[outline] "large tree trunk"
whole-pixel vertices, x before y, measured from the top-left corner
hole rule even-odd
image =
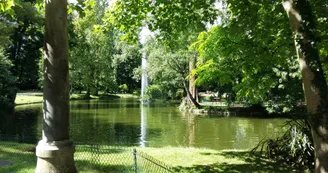
[[[199,109],[201,108],[201,106],[192,95],[189,90],[186,84],[186,82],[183,83],[184,87],[185,91],[186,91],[188,100],[190,100],[195,107]]]
[[[43,113],[42,139],[39,143],[36,149],[36,154],[38,158],[36,170],[37,173],[51,172],[62,173],[73,173],[77,172],[74,163],[74,155],[75,147],[69,136],[69,103],[68,52],[67,29],[67,0],[54,0],[50,1],[46,1],[45,18],[45,41],[44,78],[44,90]]]
[[[195,85],[196,76],[192,76],[191,78],[190,76],[189,83],[189,91],[193,97],[197,102],[199,101],[198,98],[198,91],[196,86]],[[189,73],[191,73],[195,68],[195,60],[193,59],[192,58],[189,62]]]
[[[304,95],[309,115],[309,119],[311,122],[315,151],[315,173],[328,173],[328,94],[328,90],[321,64],[318,50],[316,47],[317,40],[315,36],[315,18],[313,14],[308,0],[283,0],[282,2],[285,10],[290,20],[290,22],[295,38],[295,45],[302,75]]]

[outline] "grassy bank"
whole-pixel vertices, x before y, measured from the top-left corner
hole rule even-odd
[[[37,103],[41,103],[43,99],[43,96],[41,95],[17,95],[15,100],[15,104],[17,105],[32,104]]]
[[[43,94],[41,93],[21,93],[17,94],[15,102],[16,105],[21,105],[38,103],[42,103],[43,98]],[[113,94],[109,95],[101,94],[97,96],[91,95],[90,97],[86,98],[84,94],[72,94],[70,97],[71,100],[77,100],[96,99],[104,99],[123,98],[137,98],[137,96],[130,94]]]
[[[301,170],[294,170],[287,166],[264,159],[249,155],[247,151],[219,151],[207,149],[186,148],[180,147],[166,147],[162,148],[137,148],[138,151],[141,151],[165,163],[173,168],[177,172],[195,173],[228,172],[258,173],[265,172],[305,172]],[[131,167],[132,160],[128,157],[126,157],[131,155],[132,147],[127,147],[125,151],[115,148],[109,147],[106,154],[100,154],[96,155],[87,150],[83,150],[83,146],[78,146],[75,155],[76,166],[79,172],[84,173],[111,172],[121,172],[125,169]],[[8,160],[14,162],[14,164],[8,166],[0,167],[0,173],[30,173],[34,172],[36,163],[36,157],[32,145],[3,142],[0,142],[0,160]],[[105,160],[107,164],[102,164],[100,168],[95,170],[90,161],[96,159],[99,164],[100,163]]]

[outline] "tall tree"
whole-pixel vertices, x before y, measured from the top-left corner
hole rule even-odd
[[[75,147],[69,136],[69,86],[68,53],[67,26],[67,0],[54,0],[52,1],[46,1],[45,18],[45,45],[44,49],[45,53],[44,66],[44,90],[43,113],[42,139],[38,144],[36,150],[36,154],[38,158],[37,162],[36,171],[38,173],[50,172],[67,173],[73,173],[77,172],[74,163],[74,155]]]
[[[75,43],[70,52],[70,65],[71,73],[70,75],[71,83],[74,89],[83,89],[87,91],[87,97],[91,94],[97,95],[99,89],[110,91],[116,86],[115,75],[113,64],[113,55],[115,52],[115,37],[117,33],[110,25],[105,29],[101,27],[103,20],[104,10],[101,6],[100,1],[96,1],[96,5],[90,6],[84,12],[84,16],[78,15],[74,16],[73,28],[75,33],[74,42]]]
[[[13,10],[5,5],[7,4],[1,4],[0,7],[0,102],[1,106],[0,109],[4,109],[8,107],[13,107],[17,90],[16,85],[16,79],[12,74],[10,70],[13,66],[11,61],[8,56],[8,55],[5,50],[10,43],[11,43],[10,38],[10,36],[13,32],[15,25],[14,25],[7,19],[8,15],[8,9]],[[11,17],[10,15],[9,18]]]
[[[10,71],[10,69],[12,66],[12,64],[8,57],[4,55],[4,51],[0,46],[0,105],[1,105],[0,109],[4,109],[8,107],[13,107],[14,105],[15,98],[16,94],[16,90],[15,86],[16,82],[16,78],[14,77]]]
[[[141,55],[139,51],[140,49],[140,45],[138,44],[129,44],[128,42],[116,40],[116,44],[115,49],[116,47],[116,52],[113,57],[113,64],[116,81],[118,85],[121,85],[126,84],[128,87],[129,92],[132,93],[134,89],[140,88],[140,80],[137,80],[133,79],[133,71],[141,65]]]
[[[7,49],[9,56],[15,66],[12,69],[13,74],[18,78],[17,86],[21,89],[33,89],[37,88],[38,72],[38,62],[41,57],[41,53],[40,49],[43,44],[43,33],[42,28],[44,19],[42,15],[34,6],[36,2],[30,1],[32,2],[21,2],[20,6],[14,6],[15,17],[8,20],[16,26],[11,35],[11,44],[8,44]]]
[[[304,93],[307,109],[310,117],[312,132],[315,148],[315,173],[328,173],[328,90],[317,46],[318,39],[316,35],[316,20],[313,14],[312,8],[308,0],[283,0],[282,3],[285,10],[286,11],[290,21],[291,27],[293,31],[296,49],[300,67],[302,73],[302,77]]]
[[[184,89],[191,104],[196,107],[201,108],[195,97],[190,93],[189,86],[187,79],[189,72],[189,63],[190,59],[194,59],[194,52],[186,49],[186,47],[181,46],[186,41],[184,36],[180,36],[177,40],[181,43],[176,45],[176,47],[171,47],[157,39],[150,39],[146,44],[144,48],[148,58],[148,66],[147,70],[151,83],[161,85],[163,89],[163,91],[168,93],[170,92],[173,94],[180,88]]]

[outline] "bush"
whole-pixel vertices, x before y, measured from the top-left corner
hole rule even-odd
[[[304,167],[309,169],[313,169],[314,161],[314,149],[313,142],[311,134],[310,124],[305,120],[292,120],[287,123],[289,128],[284,135],[276,139],[270,139],[260,142],[257,147],[252,150],[252,154],[260,150],[260,154],[265,156],[271,159],[297,167]]]
[[[151,100],[154,99],[159,99],[163,98],[162,88],[158,85],[151,85],[147,87],[147,89],[146,94],[145,94],[147,98]]]
[[[127,84],[123,84],[119,86],[119,89],[121,93],[127,93],[128,92],[128,88]]]
[[[139,89],[137,89],[133,91],[133,95],[140,96],[141,94],[141,90]]]
[[[176,91],[175,98],[176,99],[182,99],[184,96],[184,90],[183,89],[179,89]]]
[[[0,105],[3,105],[10,106],[14,105],[15,97],[17,90],[15,84],[16,86],[16,79],[11,73],[9,70],[12,65],[9,59],[3,54],[3,50],[0,49]]]

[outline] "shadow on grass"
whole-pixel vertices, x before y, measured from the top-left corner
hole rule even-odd
[[[128,172],[126,173],[133,172],[132,159],[132,153],[131,156],[131,162],[125,155],[124,150],[117,147],[114,147],[106,149],[102,149],[103,152],[97,153],[99,152],[94,153],[94,151],[83,151],[83,145],[82,147],[82,151],[80,147],[75,154],[75,164],[77,168],[80,173],[95,173]],[[37,159],[35,152],[35,144],[23,144],[11,142],[0,142],[0,160],[4,160],[8,161],[13,162],[13,164],[0,167],[0,173],[34,173],[36,165]],[[87,152],[85,157],[78,156],[79,152]],[[85,160],[78,160],[80,159],[87,159]],[[115,155],[109,155],[113,153]],[[128,165],[126,163],[132,163]],[[131,153],[126,153],[127,154]]]
[[[0,172],[3,173],[15,173],[17,172],[32,173],[35,171],[36,161],[36,157],[34,152],[32,151],[27,151],[25,146],[22,148],[14,147],[16,148],[8,148],[8,146],[4,146],[0,145],[0,160],[5,160],[13,162],[13,164],[1,167],[0,168]],[[29,148],[29,147],[30,146],[26,147]]]
[[[79,172],[83,172],[102,173],[132,173],[134,172],[132,164],[131,166],[123,165],[118,165],[98,164],[93,164],[89,161],[76,160],[75,163],[76,167]]]
[[[250,155],[248,151],[242,152],[225,151],[218,153],[201,153],[204,155],[219,155],[223,156],[228,159],[237,159],[243,162],[239,163],[233,163],[219,162],[211,164],[205,165],[194,165],[191,167],[175,167],[175,171],[179,172],[198,173],[216,173],[218,172],[227,173],[276,173],[305,172],[309,172],[306,170],[301,170],[290,167],[283,164],[274,162],[254,155]]]

